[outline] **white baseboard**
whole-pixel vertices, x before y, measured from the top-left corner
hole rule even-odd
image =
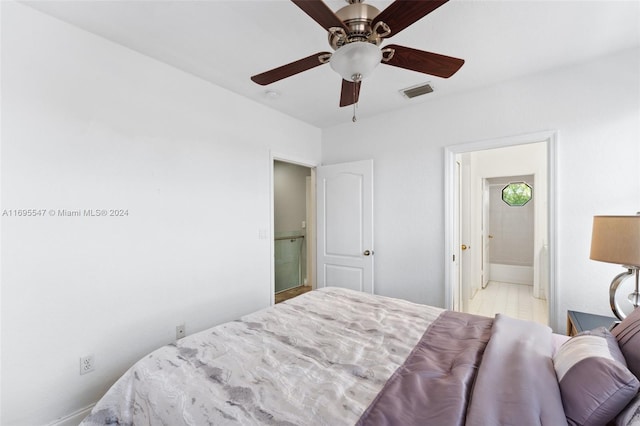
[[[495,264],[491,263],[490,266],[490,280],[495,281],[519,284],[533,285],[533,279],[534,275],[532,266],[521,266],[515,265]]]
[[[46,426],[78,426],[83,419],[87,416],[95,405],[96,404],[91,404],[90,406],[83,408],[65,416],[56,420],[56,421],[50,423]]]

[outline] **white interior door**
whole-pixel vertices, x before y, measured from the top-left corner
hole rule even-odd
[[[317,190],[317,287],[331,286],[342,287],[373,294],[373,160],[359,161],[318,167],[316,176]]]
[[[455,166],[460,168],[457,201],[459,205],[460,223],[460,240],[456,242],[456,250],[459,255],[460,263],[460,275],[461,303],[460,308],[462,312],[468,312],[469,301],[474,295],[477,289],[473,284],[472,274],[473,256],[473,252],[471,249],[471,209],[470,169],[469,156],[461,153],[460,158],[461,164]]]
[[[481,282],[482,288],[486,288],[490,279],[490,241],[492,237],[490,233],[490,187],[487,179],[483,179],[482,206],[482,239],[483,243],[482,256],[482,278]]]
[[[455,174],[454,178],[457,189],[456,195],[454,202],[454,220],[456,225],[453,230],[454,231],[453,235],[455,251],[452,257],[455,267],[454,266],[455,273],[453,276],[452,296],[453,300],[453,305],[452,309],[455,311],[464,311],[464,300],[462,296],[462,286],[463,282],[462,277],[462,266],[460,249],[461,243],[462,221],[460,208],[461,204],[462,185],[461,180],[461,165],[458,159],[455,164]]]

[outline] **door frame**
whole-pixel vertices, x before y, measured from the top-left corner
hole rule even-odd
[[[321,164],[313,160],[296,157],[289,155],[270,151],[269,160],[269,187],[270,207],[268,233],[265,237],[269,239],[269,256],[270,272],[268,302],[270,307],[275,304],[275,228],[274,224],[275,216],[275,209],[274,198],[275,194],[274,181],[274,165],[275,161],[279,161],[310,168],[311,170],[311,188],[313,192],[310,198],[313,205],[312,224],[307,221],[306,230],[312,230],[313,238],[307,237],[307,246],[311,253],[307,253],[311,256],[312,266],[312,270],[306,273],[314,275],[314,289],[316,280],[315,275],[316,271],[315,240],[316,231],[315,212],[315,206],[317,201],[315,195],[315,186],[316,168]],[[263,233],[259,229],[259,238],[263,239]]]
[[[487,286],[490,279],[490,264],[489,259],[490,255],[489,240],[490,236],[488,231],[490,220],[490,190],[488,181],[486,177],[482,177],[482,182],[482,244],[481,251],[482,277],[480,285],[480,289],[485,289]]]
[[[548,223],[549,259],[549,265],[548,324],[555,330],[559,330],[562,325],[558,321],[558,302],[556,280],[556,250],[557,246],[556,225],[556,150],[558,135],[558,131],[543,131],[533,133],[482,140],[444,147],[444,190],[445,248],[444,252],[445,270],[445,309],[452,309],[454,305],[454,296],[458,293],[459,283],[456,270],[457,265],[452,260],[453,256],[459,257],[459,244],[456,244],[456,230],[455,203],[458,189],[456,183],[456,158],[458,154],[542,142],[546,142],[547,146]]]

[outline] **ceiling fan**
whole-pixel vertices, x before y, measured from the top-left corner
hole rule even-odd
[[[381,63],[444,78],[448,78],[458,71],[465,62],[461,59],[392,44],[382,48],[378,47],[383,40],[391,37],[411,25],[448,1],[449,0],[396,0],[382,11],[359,0],[346,0],[349,4],[334,13],[322,0],[290,0],[328,31],[328,42],[335,52],[319,52],[299,60],[253,76],[251,80],[260,85],[267,85],[302,72],[327,63],[343,77],[340,101],[341,107],[357,103],[362,79],[368,76],[377,65]]]

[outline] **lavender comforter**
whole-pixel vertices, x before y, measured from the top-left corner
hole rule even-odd
[[[403,366],[397,370],[360,419],[358,425],[540,425],[559,425],[566,424],[560,393],[551,358],[552,345],[550,329],[538,324],[514,319],[498,314],[495,319],[461,313],[446,311],[430,326]]]
[[[519,419],[532,419],[518,424],[561,424],[565,422],[557,382],[548,374],[540,381],[539,367],[548,373],[551,360],[551,329],[531,323],[501,318],[494,319],[447,311],[405,301],[334,288],[327,288],[305,294],[289,301],[187,337],[150,354],[137,363],[119,379],[96,405],[81,426],[114,424],[139,425],[273,424],[278,425],[404,425],[511,424],[515,412]],[[522,336],[535,336],[523,347]],[[523,348],[536,354],[522,356]],[[533,382],[535,386],[512,384]],[[515,343],[501,343],[515,338]]]

